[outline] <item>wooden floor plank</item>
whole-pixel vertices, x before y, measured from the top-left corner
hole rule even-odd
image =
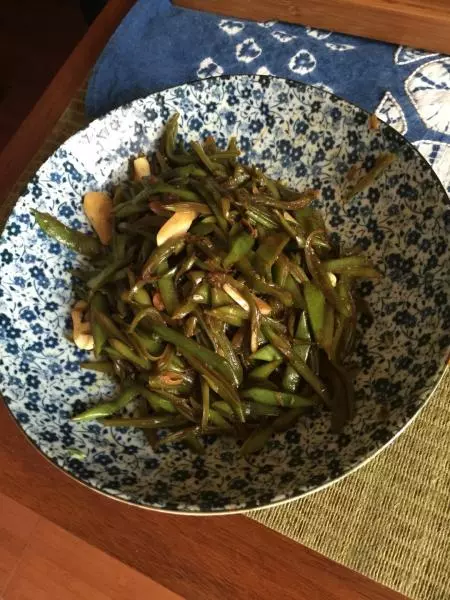
[[[86,543],[46,520],[42,518],[37,525],[30,542],[24,551],[19,566],[11,578],[3,594],[4,600],[182,600],[180,596],[168,590],[147,577]]]
[[[31,535],[37,524],[40,518],[37,514],[4,495],[0,493],[0,595],[3,593],[17,566],[28,543]]]
[[[269,598],[280,598],[287,600],[401,600],[402,596],[245,517],[187,517],[157,513],[112,500],[77,483],[50,464],[28,443],[8,414],[6,407],[0,402],[0,490],[92,545],[100,549],[189,600],[259,600]]]

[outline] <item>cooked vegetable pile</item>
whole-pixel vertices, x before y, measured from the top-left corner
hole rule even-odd
[[[233,436],[241,443],[242,456],[260,450],[273,433],[288,429],[312,405],[330,411],[333,429],[340,429],[352,415],[353,385],[343,363],[354,345],[356,317],[355,299],[352,288],[356,278],[378,277],[378,273],[362,254],[344,255],[330,243],[321,213],[308,205],[319,195],[313,190],[294,191],[255,168],[238,163],[239,151],[233,138],[224,151],[218,148],[213,138],[191,143],[188,150],[177,139],[177,114],[168,121],[160,146],[150,159],[142,156],[130,161],[129,179],[119,184],[112,195],[91,191],[84,196],[84,210],[97,235],[88,235],[73,231],[48,214],[33,212],[39,225],[49,235],[91,259],[90,270],[75,270],[74,274],[82,283],[81,297],[72,310],[74,343],[80,348],[94,351],[96,360],[80,366],[110,374],[121,386],[117,398],[103,402],[74,417],[74,421],[99,420],[104,426],[144,428],[151,445],[183,440],[196,452],[204,451],[201,438],[205,433]]]

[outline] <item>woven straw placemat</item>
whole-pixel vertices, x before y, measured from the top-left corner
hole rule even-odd
[[[300,500],[274,508],[250,512],[247,516],[363,574],[416,600],[450,600],[450,370],[448,369],[433,396],[413,424],[388,448],[363,467],[330,487]],[[66,139],[86,124],[84,113],[84,90],[80,90],[55,126],[48,139],[22,175],[5,202],[0,205],[0,224],[5,220],[27,181],[47,157]]]

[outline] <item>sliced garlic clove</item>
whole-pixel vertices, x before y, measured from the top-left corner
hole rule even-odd
[[[335,274],[331,272],[328,272],[327,274],[331,285],[333,286],[331,287],[336,287],[337,283],[337,278]]]
[[[78,301],[75,305],[71,312],[72,321],[73,323],[73,337],[75,345],[80,349],[85,350],[92,350],[94,347],[94,340],[91,331],[90,321],[83,321],[84,312],[87,306],[87,303],[83,301]]]
[[[74,340],[77,347],[82,350],[86,350],[89,351],[94,349],[94,340],[92,335],[83,333],[84,334],[79,334],[77,338],[74,337]]]
[[[134,173],[135,179],[138,180],[151,175],[151,170],[149,162],[146,157],[139,157],[133,161]]]
[[[109,195],[104,192],[96,192],[92,191],[85,194],[83,201],[84,212],[98,236],[102,244],[106,245],[110,243],[112,235],[112,201]]]
[[[229,284],[225,283],[223,286],[223,290],[242,308],[248,312],[250,311],[250,307],[247,301],[236,288]],[[255,296],[254,295],[255,303],[262,315],[269,315],[271,311],[271,307],[263,300]]]
[[[250,336],[250,347],[251,353],[256,353],[258,349],[259,344],[258,341],[258,335],[256,331],[252,328]]]
[[[160,246],[168,240],[174,237],[187,233],[193,221],[199,214],[193,210],[187,210],[185,211],[180,211],[173,214],[161,227],[157,234],[157,246]]]
[[[271,309],[270,305],[263,300],[257,297],[255,297],[255,302],[258,308],[262,315],[268,315],[271,313]]]
[[[248,312],[249,312],[250,308],[249,304],[236,288],[226,282],[223,286],[223,290],[242,308]]]

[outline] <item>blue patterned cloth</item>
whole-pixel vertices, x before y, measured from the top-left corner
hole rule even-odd
[[[320,86],[375,113],[411,140],[432,165],[450,192],[450,57],[286,23],[271,22],[259,23],[222,17],[212,14],[173,7],[168,0],[139,0],[110,40],[95,68],[89,85],[86,103],[88,116],[95,118],[124,103],[162,89],[192,80],[223,74],[257,73],[281,76]]]

